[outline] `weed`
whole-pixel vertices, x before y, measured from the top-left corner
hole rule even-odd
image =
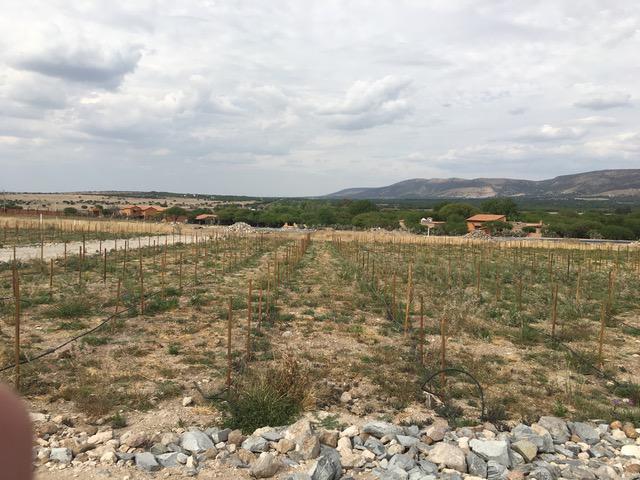
[[[110,418],[109,422],[110,422],[112,428],[117,429],[123,428],[127,426],[127,421],[125,417],[121,414],[118,412]]]
[[[241,378],[230,393],[227,404],[228,417],[225,423],[231,428],[238,428],[248,434],[256,429],[268,425],[285,425],[293,422],[309,402],[309,389],[310,383],[309,372],[296,361],[289,357],[284,357],[277,366],[269,367],[261,371],[250,371]]]
[[[81,342],[88,345],[92,346],[96,346],[105,345],[109,343],[110,339],[109,337],[106,337],[89,335],[82,338]]]
[[[90,316],[92,312],[92,308],[89,302],[81,298],[74,298],[72,299],[68,299],[62,300],[58,305],[46,309],[44,313],[48,316],[55,318],[67,318],[69,319]]]

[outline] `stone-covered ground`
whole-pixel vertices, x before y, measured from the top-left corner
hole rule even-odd
[[[443,418],[431,418],[428,425],[402,425],[379,420],[364,421],[336,429],[328,428],[327,421],[331,416],[309,416],[287,427],[263,427],[247,437],[238,430],[193,427],[159,431],[124,430],[116,433],[110,426],[71,426],[74,419],[35,413],[33,417],[38,436],[34,454],[38,478],[116,478],[129,479],[162,477],[237,478],[274,478],[292,480],[385,479],[414,480],[455,479],[576,479],[640,479],[640,429],[620,422],[566,422],[558,417],[544,416],[531,425],[519,424],[504,432],[489,423],[453,429]]]

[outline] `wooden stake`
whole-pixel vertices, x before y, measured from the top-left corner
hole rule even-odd
[[[412,265],[409,263],[408,272],[407,292],[405,313],[404,330],[404,335],[406,336],[408,332],[409,326],[409,319],[411,307],[412,299]]]
[[[54,264],[54,260],[50,258],[49,280],[49,284],[50,296],[52,296],[53,292],[53,278]]]
[[[227,373],[226,384],[229,389],[231,385],[232,355],[231,341],[232,331],[232,317],[233,301],[231,297],[229,298],[228,311],[227,334]]]
[[[552,339],[555,339],[555,335],[557,319],[557,311],[558,289],[558,285],[554,284],[552,288],[552,331],[551,333]]]
[[[392,320],[395,322],[397,315],[397,309],[396,288],[396,274],[395,269],[393,273],[392,286],[392,302],[391,306],[392,310]]]
[[[605,327],[607,312],[607,306],[605,302],[603,302],[601,308],[600,323],[599,342],[598,355],[599,363],[602,368],[603,365],[603,341],[604,337]]]
[[[420,358],[419,356],[420,365],[423,366],[424,364],[424,346],[425,340],[424,317],[424,301],[422,296],[420,296],[420,335],[419,352]]]
[[[441,370],[443,370],[446,368],[446,317],[442,316],[440,324],[441,344]],[[446,383],[446,375],[444,371],[441,371],[441,382],[443,389]]]
[[[103,283],[106,283],[107,275],[107,248],[104,249],[103,266]]]
[[[79,247],[79,261],[78,278],[79,288],[82,288],[82,282],[83,264],[83,260],[82,247]]]
[[[258,309],[258,317],[257,330],[259,333],[261,324],[262,316],[262,301],[263,291],[261,286],[259,290]]]
[[[140,293],[140,315],[144,315],[145,308],[144,293],[144,273],[142,265],[142,260],[140,256],[140,271],[139,275]]]
[[[21,309],[20,280],[19,271],[14,267],[14,278],[13,282],[14,290],[15,310],[14,315],[15,328],[14,341],[14,352],[15,374],[15,379],[14,377],[16,391],[20,392],[20,331]]]
[[[251,334],[252,312],[252,281],[251,277],[248,281],[248,287],[247,310],[247,327],[246,350],[246,360],[249,361],[251,357]]]

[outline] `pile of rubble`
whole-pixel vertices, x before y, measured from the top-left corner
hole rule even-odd
[[[470,232],[464,235],[463,238],[477,239],[484,240],[490,240],[494,238],[489,234],[483,230],[478,229]]]
[[[196,476],[200,471],[234,467],[245,469],[255,478],[277,478],[291,480],[335,480],[353,478],[373,478],[397,480],[473,479],[512,480],[600,479],[640,479],[640,430],[630,423],[568,422],[556,417],[544,416],[532,425],[518,424],[509,432],[500,432],[490,422],[473,427],[451,428],[444,419],[436,418],[431,425],[422,428],[416,425],[402,426],[382,421],[374,421],[337,430],[315,429],[306,418],[288,427],[260,428],[247,437],[238,430],[207,428],[176,429],[171,432],[148,434],[132,430],[117,434],[111,427],[82,431],[36,413],[37,445],[34,452],[36,463],[52,469],[66,468],[83,469],[109,465],[152,472],[167,468],[167,474]]]
[[[255,231],[254,227],[244,222],[237,222],[232,225],[224,227],[224,231],[230,233],[251,233]]]

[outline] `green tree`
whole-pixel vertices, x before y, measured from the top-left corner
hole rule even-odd
[[[364,213],[378,211],[378,208],[375,203],[369,200],[357,200],[350,203],[348,207],[348,210],[351,215],[354,216]]]
[[[483,201],[480,206],[483,212],[492,214],[505,215],[508,219],[512,219],[518,215],[518,208],[516,202],[509,198],[493,198]]]
[[[441,220],[449,221],[453,217],[461,217],[463,220],[479,212],[475,206],[469,204],[463,203],[449,203],[441,208],[437,213]]]
[[[448,235],[465,235],[468,231],[465,219],[462,215],[457,214],[453,214],[448,217],[446,222],[443,227],[444,232]]]
[[[66,207],[65,209],[64,207],[63,214],[66,216],[71,216],[78,215],[78,211],[76,208],[72,207]]]

